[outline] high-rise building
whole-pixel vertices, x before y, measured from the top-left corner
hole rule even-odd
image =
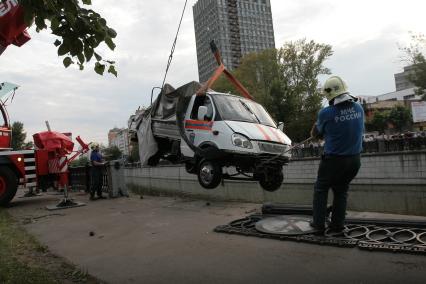
[[[118,133],[122,130],[116,127],[112,128],[114,129],[109,130],[108,135],[108,146],[110,146],[114,143],[112,143],[116,138],[118,134]]]
[[[123,128],[121,129],[115,128],[111,130],[110,130],[108,134],[109,143],[109,147],[114,146],[116,146],[122,152],[123,156],[129,156],[130,153],[129,148],[129,133],[128,129]]]
[[[404,67],[404,71],[400,73],[394,74],[395,79],[395,83],[396,91],[406,90],[407,89],[415,87],[415,85],[409,80],[409,76],[413,74],[414,72],[414,68],[416,68],[412,65],[408,66],[406,66]]]
[[[198,0],[193,7],[193,11],[195,32],[199,77],[200,82],[206,82],[217,67],[217,64],[210,50],[210,41],[214,40],[220,51],[225,66],[231,70],[239,66],[242,57],[248,53],[261,51],[266,49],[275,48],[275,44],[270,0]]]

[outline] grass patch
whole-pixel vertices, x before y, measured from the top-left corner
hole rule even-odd
[[[84,272],[60,258],[53,255],[49,252],[47,247],[40,244],[35,238],[30,235],[21,227],[17,223],[7,212],[6,209],[0,208],[0,283],[23,283],[41,283],[45,284],[56,283],[100,283],[98,281]]]
[[[43,253],[44,248],[35,241],[32,237],[27,234],[20,228],[16,224],[10,216],[4,209],[0,209],[0,283],[56,283],[45,269],[26,263],[23,259],[27,251],[33,251]]]

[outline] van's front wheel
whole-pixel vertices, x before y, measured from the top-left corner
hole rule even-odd
[[[210,160],[202,160],[199,165],[197,173],[198,179],[199,182],[201,186],[207,189],[211,189],[215,188],[220,184],[222,177],[222,170],[221,166],[217,162]]]
[[[276,169],[271,169],[262,174],[259,180],[259,183],[264,190],[271,192],[278,190],[281,186],[284,179],[282,168],[278,168]]]

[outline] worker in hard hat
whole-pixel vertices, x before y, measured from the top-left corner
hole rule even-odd
[[[91,153],[90,157],[91,165],[91,179],[90,198],[91,200],[95,200],[95,192],[98,198],[99,199],[103,199],[102,193],[103,179],[103,171],[105,163],[103,159],[102,155],[99,150],[99,144],[97,143],[91,143]]]
[[[320,231],[325,231],[328,192],[331,187],[333,193],[333,200],[331,220],[329,226],[331,231],[339,232],[343,230],[345,220],[347,200],[347,195],[350,183],[357,174],[361,166],[360,159],[360,154],[362,150],[362,140],[364,129],[364,113],[363,109],[355,97],[351,95],[345,82],[339,76],[332,76],[326,80],[322,89],[323,95],[327,98],[329,105],[321,110],[318,114],[317,120],[311,131],[311,137],[324,139],[324,153],[320,162],[317,178],[314,188],[313,209],[313,219],[310,225]]]

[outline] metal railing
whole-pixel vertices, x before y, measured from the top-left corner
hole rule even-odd
[[[414,138],[408,138],[386,139],[378,139],[373,141],[363,142],[363,153],[387,153],[391,152],[412,151],[426,150],[426,137],[418,137]],[[292,151],[292,158],[304,158],[319,157],[323,154],[324,150],[323,146],[318,146],[311,144],[304,148],[294,149]]]
[[[90,192],[91,184],[91,174],[90,176],[91,166],[89,165],[86,166],[72,167],[69,168],[69,177],[70,185],[73,190],[81,191]],[[102,192],[110,194],[112,191],[111,172],[108,164],[103,169],[103,181]]]

